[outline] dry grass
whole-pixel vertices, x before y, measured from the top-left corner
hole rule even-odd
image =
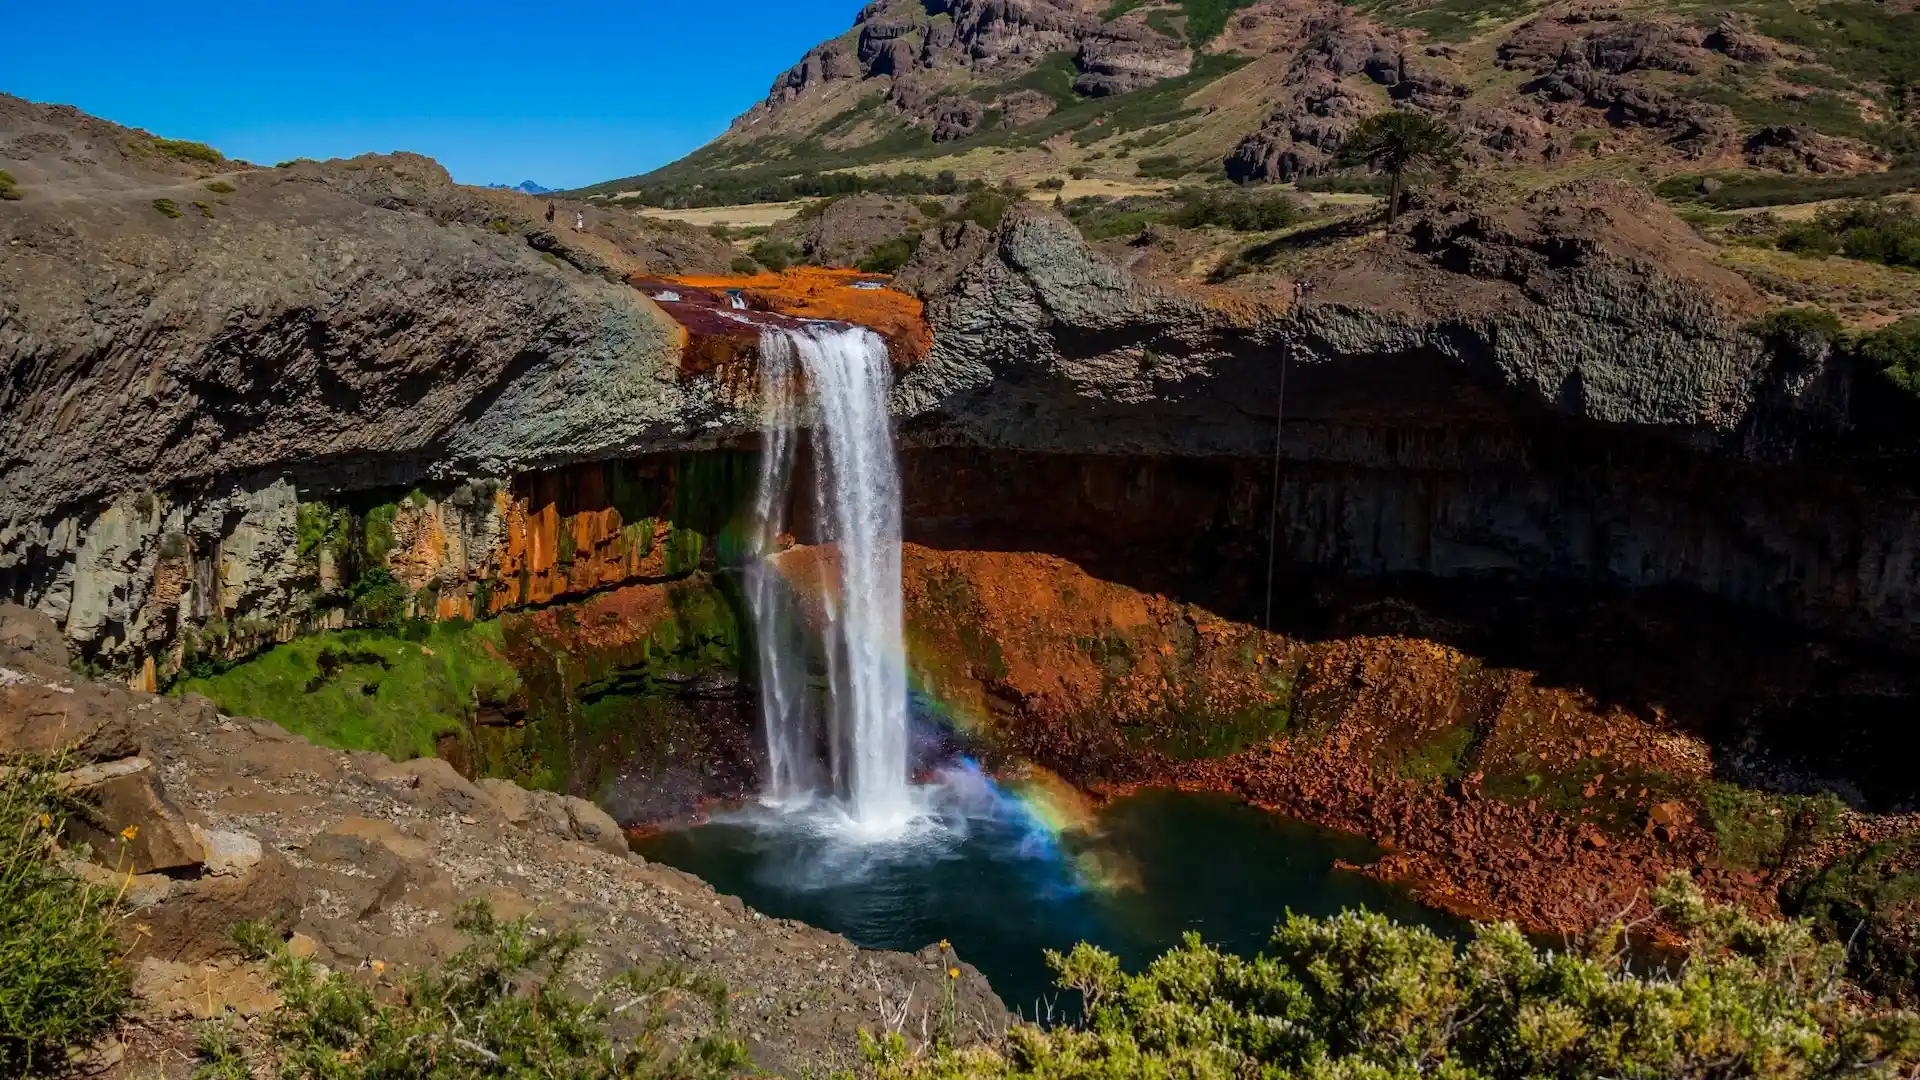
[[[794,201],[676,209],[649,207],[638,208],[641,216],[682,222],[701,227],[724,225],[732,227],[759,227],[770,226],[794,216],[817,199],[802,199]]]

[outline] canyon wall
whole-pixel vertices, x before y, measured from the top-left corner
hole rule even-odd
[[[929,235],[899,282],[921,293],[930,336],[896,326],[894,413],[910,459],[909,520],[953,546],[1049,547],[1074,532],[1092,566],[1146,535],[1176,534],[1138,562],[1209,559],[1242,584],[1209,600],[1248,618],[1272,533],[1280,562],[1344,573],[1687,588],[1811,628],[1907,649],[1920,642],[1920,522],[1910,450],[1859,423],[1866,390],[1830,349],[1782,356],[1746,328],[1767,301],[1710,262],[1690,230],[1643,192],[1585,183],[1505,206],[1433,205],[1385,236],[1331,250],[1292,297],[1144,281],[1093,250],[1057,214],[1021,207],[992,235],[967,224]],[[368,614],[466,618],[722,565],[759,420],[753,347],[702,348],[698,318],[655,286],[700,259],[609,214],[583,232],[541,226],[533,199],[457,187],[433,163],[403,154],[269,169],[196,165],[147,151],[124,129],[8,98],[0,118],[23,147],[22,187],[64,185],[70,198],[11,203],[0,248],[0,593],[52,615],[86,659],[153,685],[194,651],[221,657]],[[206,212],[175,217],[155,211],[155,185],[166,187]],[[912,324],[921,307],[880,305]]]

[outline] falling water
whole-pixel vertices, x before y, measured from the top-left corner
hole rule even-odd
[[[760,531],[759,554],[748,570],[749,598],[758,631],[763,716],[770,762],[768,797],[786,803],[819,790],[818,729],[807,708],[800,621],[768,560],[780,533],[802,419],[812,419],[816,509],[825,540],[834,544],[836,580],[824,593],[829,684],[827,754],[833,788],[851,822],[866,832],[891,833],[917,813],[908,785],[908,742],[902,636],[899,481],[886,400],[890,372],[885,344],[868,329],[810,326],[795,330],[762,330],[762,387],[766,404],[765,443],[756,501]]]

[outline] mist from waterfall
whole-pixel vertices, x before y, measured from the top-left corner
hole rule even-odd
[[[765,404],[764,447],[756,495],[757,549],[746,570],[748,601],[755,621],[763,723],[769,762],[765,798],[777,806],[796,806],[826,797],[857,832],[885,835],[897,832],[919,814],[907,776],[909,744],[902,631],[900,484],[886,399],[891,376],[884,341],[867,329],[811,325],[796,329],[764,328],[761,339],[761,387]],[[835,577],[823,590],[828,686],[824,733],[806,698],[805,628],[790,591],[770,562],[782,533],[801,429],[811,428],[816,519],[835,556],[827,565]],[[825,734],[824,772],[820,744]]]

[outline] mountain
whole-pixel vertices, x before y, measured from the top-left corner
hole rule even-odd
[[[531,195],[538,195],[551,193],[557,190],[543,186],[531,180],[526,180],[517,185],[495,184],[486,185],[489,189],[500,190],[509,190]]]
[[[1536,4],[1514,0],[874,0],[845,32],[812,48],[718,139],[663,169],[582,189],[667,204],[742,201],[795,194],[791,180],[831,170],[953,172],[964,178],[1069,176],[1113,180],[1291,182],[1326,174],[1348,132],[1366,115],[1397,106],[1441,116],[1463,134],[1473,163],[1536,187],[1540,175],[1638,171],[1651,178],[1716,170],[1815,177],[1883,172],[1920,148],[1912,123],[1920,72],[1920,16],[1910,2],[1764,0],[1721,6],[1669,0]]]

